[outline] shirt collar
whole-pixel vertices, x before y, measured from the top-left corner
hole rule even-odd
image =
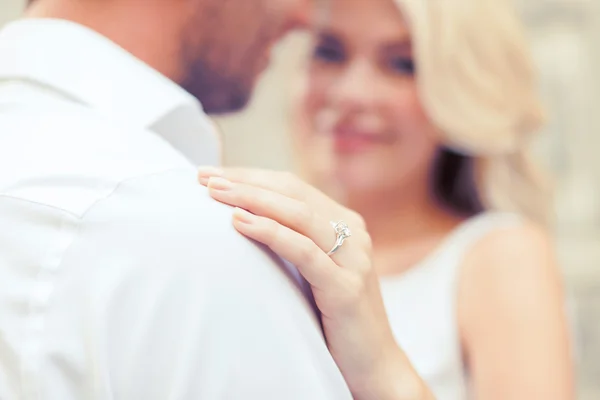
[[[23,19],[10,23],[0,31],[0,80],[22,79],[44,85],[109,117],[154,131],[165,139],[193,163],[206,165],[218,163],[220,158],[220,145],[216,129],[196,99],[173,82],[106,38],[90,29],[69,21],[52,19]]]

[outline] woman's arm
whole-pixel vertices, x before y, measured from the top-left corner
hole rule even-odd
[[[522,225],[493,233],[481,241],[466,258],[461,274],[458,305],[460,327],[476,399],[491,400],[520,400],[524,399],[567,400],[574,399],[574,375],[561,277],[555,260],[553,247],[545,234],[535,227]]]
[[[371,265],[371,243],[362,218],[291,175],[269,171],[232,169],[226,170],[202,169],[199,174],[200,182],[208,186],[211,196],[217,200],[236,207],[233,224],[240,233],[267,246],[280,256],[295,265],[311,286],[317,305],[321,311],[324,330],[329,349],[356,399],[399,400],[431,400],[432,396],[394,340],[381,297],[378,279]],[[326,255],[335,242],[336,236],[330,222],[344,220],[352,231],[352,235],[334,255]]]

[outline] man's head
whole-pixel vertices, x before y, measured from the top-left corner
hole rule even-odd
[[[193,95],[199,99],[208,113],[222,113],[239,110],[244,107],[250,98],[258,77],[268,64],[270,49],[286,32],[307,22],[311,4],[314,0],[34,0],[29,13],[33,16],[64,18],[86,25],[111,39],[150,65],[178,83]]]

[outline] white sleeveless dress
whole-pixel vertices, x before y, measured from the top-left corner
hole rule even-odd
[[[519,217],[513,214],[494,212],[486,212],[464,222],[446,237],[442,244],[424,260],[401,275],[381,279],[382,292],[389,319],[397,341],[406,353],[421,377],[427,382],[437,399],[442,400],[462,400],[470,398],[468,376],[463,360],[457,321],[456,305],[459,268],[466,253],[476,242],[495,229],[518,225],[521,221]]]

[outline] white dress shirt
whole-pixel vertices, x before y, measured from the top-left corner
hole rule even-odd
[[[15,21],[0,32],[0,400],[29,400],[312,399],[351,399],[348,389],[327,349],[314,308],[294,270],[286,267],[279,259],[237,233],[231,225],[231,209],[212,200],[196,179],[196,166],[218,163],[219,146],[216,134],[197,101],[179,87],[102,36],[82,26],[65,21],[40,19]]]

